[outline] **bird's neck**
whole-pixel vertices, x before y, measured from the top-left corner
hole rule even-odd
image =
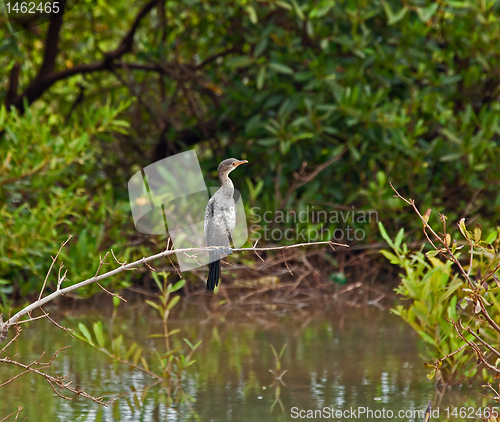
[[[223,174],[219,174],[219,178],[221,186],[222,187],[232,189],[234,190],[234,186],[231,180],[228,176],[228,174],[222,173]]]

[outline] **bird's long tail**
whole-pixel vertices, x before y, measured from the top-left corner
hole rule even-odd
[[[209,267],[208,277],[206,285],[206,291],[213,292],[216,286],[218,286],[219,281],[221,273],[220,255],[218,251],[210,251],[209,256],[210,260]]]

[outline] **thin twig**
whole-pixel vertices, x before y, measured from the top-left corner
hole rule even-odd
[[[460,322],[453,322],[454,328],[455,326],[456,331],[461,339],[466,342],[475,353],[479,360],[491,370],[495,372],[496,374],[500,374],[500,369],[499,369],[492,365],[485,359],[483,354],[477,345],[473,342],[466,339],[461,332],[461,330],[465,330],[461,322],[461,320],[458,321]],[[458,325],[460,325],[460,330],[458,326]]]
[[[461,351],[468,346],[465,344],[463,345],[454,351],[443,357],[437,360],[434,364],[435,367],[437,367],[439,363],[453,356]]]
[[[172,266],[175,270],[175,271],[180,278],[182,278],[182,276],[178,270],[177,269],[170,257],[169,255],[168,258]],[[174,249],[173,241],[171,241],[171,237],[169,237],[167,243],[167,250],[169,250],[170,243],[172,243],[171,248],[172,249]],[[195,258],[194,258],[195,260],[197,259]]]
[[[104,291],[110,295],[116,297],[121,300],[125,302],[127,302],[127,300],[125,299],[120,295],[109,291],[105,288],[98,282],[97,281],[97,285]]]
[[[47,281],[52,269],[54,264],[57,260],[57,259],[63,248],[69,241],[72,237],[72,235],[70,235],[67,240],[62,243],[55,257],[52,258],[52,262],[50,267],[48,271],[41,290],[39,296],[38,300],[42,299],[43,292],[45,288]]]
[[[16,413],[17,413],[16,417],[16,421],[17,420],[19,413],[23,408],[20,405],[17,410],[6,416],[6,417],[1,420],[0,421],[1,422],[3,422],[7,420],[8,418]]]
[[[286,260],[285,252],[283,248],[282,252],[284,260],[286,267],[291,275],[293,275],[293,273],[290,269]]]
[[[22,329],[19,325],[16,325],[17,331],[13,338],[9,341],[9,343],[0,350],[0,353],[2,353],[18,338]]]
[[[266,262],[265,261],[255,250],[256,247],[258,243],[259,239],[258,239],[253,246],[253,249],[255,253],[262,262]]]
[[[60,390],[64,389],[72,393],[89,399],[103,406],[108,406],[115,401],[114,397],[105,403],[102,397],[94,397],[85,392],[83,389],[78,389],[71,386],[71,382],[66,381],[67,376],[63,377],[55,377],[41,371],[48,368],[49,368],[52,363],[60,351],[61,351],[71,346],[67,346],[57,350],[49,362],[40,362],[41,358],[44,354],[37,360],[34,361],[30,364],[26,364],[13,360],[9,356],[0,360],[0,362],[15,365],[24,369],[24,371],[1,384],[0,387],[5,386],[24,374],[32,372],[43,377],[59,396],[68,400],[72,400],[72,398],[61,395],[55,388],[56,385]],[[36,370],[33,366],[40,366]]]

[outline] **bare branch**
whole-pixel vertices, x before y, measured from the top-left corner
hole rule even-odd
[[[62,17],[64,12],[66,0],[63,0],[60,5],[60,10],[56,17],[54,17],[50,20],[47,35],[45,42],[45,47],[43,61],[38,74],[34,80],[43,80],[45,76],[53,72],[55,65],[58,52],[58,45],[60,36],[60,30],[62,26],[63,19]]]
[[[157,0],[151,0],[145,4],[135,17],[133,24],[116,49],[104,53],[104,60],[91,63],[77,65],[60,71],[54,71],[55,64],[57,56],[57,45],[59,38],[59,34],[62,24],[62,15],[50,21],[43,63],[38,74],[30,83],[23,93],[16,96],[11,102],[19,111],[24,112],[24,107],[23,98],[26,98],[29,105],[41,97],[44,92],[48,89],[56,82],[77,74],[81,74],[113,69],[114,61],[132,50],[133,39],[142,19],[151,11],[158,2]]]
[[[63,377],[58,376],[56,377],[49,375],[41,370],[49,368],[55,358],[59,352],[71,346],[67,346],[57,350],[50,361],[45,363],[36,360],[29,364],[28,365],[14,360],[8,357],[0,359],[0,363],[6,363],[18,366],[25,370],[0,385],[1,387],[6,385],[23,375],[31,372],[43,377],[59,396],[68,400],[72,400],[71,398],[61,395],[55,388],[56,385],[61,390],[66,390],[79,396],[87,398],[101,405],[106,406],[113,403],[115,399],[113,396],[109,401],[105,402],[102,397],[94,397],[85,392],[83,389],[78,389],[71,386],[71,382],[66,381],[67,376]],[[38,366],[41,365],[39,369],[35,369],[34,366]]]
[[[55,299],[60,296],[85,286],[102,280],[127,270],[134,269],[138,266],[142,265],[146,265],[150,262],[157,259],[166,257],[175,253],[179,253],[208,252],[214,249],[226,249],[223,247],[211,246],[202,248],[190,248],[173,250],[166,250],[159,253],[136,261],[128,264],[124,264],[117,268],[101,275],[98,275],[62,289],[59,289],[27,306],[18,312],[8,320],[2,324],[0,319],[0,333],[17,323],[23,315],[28,315],[34,310],[41,307],[47,303]],[[281,246],[258,248],[254,247],[248,248],[238,248],[232,250],[234,251],[263,251],[280,250],[319,245],[333,245],[346,247],[350,247],[345,244],[340,244],[329,241],[322,241],[320,242],[302,243],[293,245]]]
[[[126,35],[122,40],[119,45],[115,50],[105,53],[106,58],[109,60],[120,58],[122,56],[126,53],[132,50],[133,39],[142,19],[158,4],[158,0],[151,0],[144,5],[137,15],[130,29]]]
[[[0,350],[0,353],[2,353],[18,338],[22,329],[21,327],[17,325],[17,327],[16,325],[17,331],[15,335],[9,342],[9,343]],[[1,322],[1,317],[0,320]]]
[[[19,62],[16,62],[12,68],[9,77],[9,82],[8,89],[5,102],[8,109],[9,109],[13,99],[14,99],[17,94],[18,88],[20,68],[21,66]]]
[[[467,340],[461,331],[465,330],[460,319],[459,322],[453,321],[453,324],[458,335],[463,341],[465,341],[474,352],[480,361],[491,370],[495,372],[496,374],[500,374],[500,369],[499,369],[492,365],[485,359],[483,354],[477,345],[473,342]]]

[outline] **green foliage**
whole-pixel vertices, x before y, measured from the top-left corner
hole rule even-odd
[[[500,280],[496,274],[500,267],[500,254],[498,250],[500,243],[500,227],[493,231],[483,241],[481,227],[477,222],[473,231],[468,230],[464,218],[457,224],[462,235],[466,240],[466,245],[459,245],[446,228],[446,216],[441,215],[444,233],[437,234],[428,223],[431,212],[430,208],[423,216],[419,214],[424,226],[424,233],[429,233],[428,239],[433,241],[433,249],[425,254],[421,251],[411,252],[403,241],[404,229],[400,230],[394,242],[388,235],[382,223],[379,223],[381,234],[393,251],[380,251],[393,264],[405,270],[396,292],[409,301],[409,306],[399,305],[392,311],[412,327],[427,344],[426,358],[432,360],[432,364],[427,364],[434,369],[428,376],[431,380],[437,374],[439,380],[446,384],[458,383],[465,379],[472,379],[479,373],[483,381],[491,382],[500,372],[497,368],[500,360],[494,358],[499,355],[494,345],[498,344],[500,333],[497,323],[500,318],[500,303],[496,296],[500,289]],[[464,246],[469,246],[467,259],[461,259]],[[474,355],[486,366],[478,373],[480,366],[476,360]],[[444,258],[445,262],[441,261],[438,257]],[[494,363],[489,362],[493,357]],[[492,280],[495,284],[489,285]]]
[[[457,303],[459,298],[464,296],[460,289],[465,284],[458,274],[453,274],[451,268],[453,264],[449,261],[445,263],[434,257],[426,257],[425,253],[421,251],[411,252],[403,241],[405,231],[401,229],[393,242],[386,232],[383,225],[379,223],[381,234],[393,251],[382,250],[381,253],[394,265],[401,267],[405,271],[401,276],[401,284],[394,290],[405,299],[409,301],[409,305],[397,305],[392,311],[412,327],[427,344],[425,359],[435,362],[459,348],[462,343],[456,336],[454,327],[446,319],[457,319]],[[477,370],[475,363],[470,354],[462,351],[442,363],[439,368],[442,380],[446,383],[451,383],[460,379],[463,374],[468,378],[473,377]],[[430,379],[437,374],[434,369],[429,375]],[[470,322],[473,316],[468,315]]]
[[[119,239],[120,226],[115,223],[124,217],[125,208],[115,205],[114,188],[98,171],[102,152],[91,143],[98,134],[122,132],[124,127],[118,116],[129,104],[124,102],[118,107],[108,106],[86,113],[84,125],[63,125],[62,117],[45,109],[29,109],[22,117],[14,110],[7,112],[4,106],[0,106],[0,132],[5,131],[5,141],[0,143],[0,271],[1,287],[4,292],[12,292],[12,286],[16,287],[23,296],[39,289],[51,262],[50,257],[55,255],[60,245],[72,233],[76,238],[76,243],[63,251],[62,256],[71,278],[78,282],[95,274],[98,264],[96,259],[102,249]],[[125,258],[129,252],[123,251]],[[86,290],[92,291],[95,287]]]

